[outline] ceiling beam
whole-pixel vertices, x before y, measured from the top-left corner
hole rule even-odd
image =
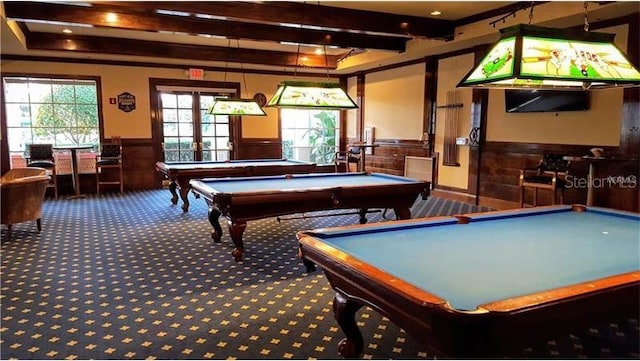
[[[410,39],[405,37],[350,33],[324,30],[300,29],[267,24],[199,18],[193,16],[189,17],[134,11],[142,3],[136,2],[127,3],[127,7],[123,6],[117,6],[117,21],[108,21],[107,13],[113,12],[113,6],[104,6],[97,4],[91,7],[33,2],[5,2],[5,13],[7,18],[25,20],[42,20],[86,24],[102,27],[143,31],[162,31],[221,36],[236,39],[262,40],[277,42],[281,41],[295,43],[334,46],[342,48],[373,49],[397,51],[404,51],[406,41]]]
[[[124,1],[104,1],[100,5],[121,6],[129,8],[134,6],[140,11],[153,11],[160,9],[196,14],[203,14],[233,18],[237,20],[256,21],[276,23],[301,24],[341,30],[363,31],[384,34],[406,35],[413,37],[436,38],[443,39],[452,37],[455,29],[452,21],[405,15],[392,14],[372,11],[367,11],[318,5],[306,4],[299,2],[274,1],[254,2],[220,1],[150,1],[131,3]]]
[[[158,42],[151,42],[142,40],[79,35],[70,35],[39,32],[31,32],[27,34],[27,48],[34,50],[45,50],[111,54],[122,55],[214,61],[294,67],[323,68],[336,69],[339,56],[325,55],[303,54],[285,52],[210,46],[194,45],[178,43]]]

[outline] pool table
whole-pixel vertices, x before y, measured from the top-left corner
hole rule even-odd
[[[183,202],[182,208],[184,212],[188,212],[189,204],[188,195],[190,186],[189,185],[189,180],[210,177],[239,177],[273,175],[279,175],[299,173],[309,173],[315,171],[316,163],[283,159],[253,159],[251,160],[208,161],[174,162],[157,162],[155,165],[156,170],[163,176],[170,181],[169,189],[172,195],[171,201],[173,205],[177,205],[178,195],[175,189],[180,188],[180,197]]]
[[[302,257],[320,266],[336,293],[333,304],[335,317],[346,338],[339,342],[339,352],[345,357],[356,357],[363,351],[363,339],[355,320],[356,312],[364,305],[372,307],[411,335],[430,352],[437,356],[460,358],[488,358],[517,357],[526,347],[542,344],[556,336],[580,330],[620,317],[638,317],[640,312],[640,214],[593,207],[563,205],[442,217],[428,218],[302,231],[297,233]]]
[[[217,179],[190,180],[191,189],[206,200],[209,206],[209,221],[213,228],[211,236],[216,243],[220,243],[222,231],[219,221],[221,214],[228,219],[229,232],[235,248],[232,254],[237,262],[241,260],[244,249],[242,237],[247,221],[296,213],[338,209],[358,209],[360,223],[366,223],[367,210],[373,208],[393,208],[397,219],[407,219],[411,217],[410,208],[421,194],[424,200],[429,196],[430,183],[409,178],[392,175],[360,172],[361,173],[340,173],[296,174],[280,176],[248,177]]]

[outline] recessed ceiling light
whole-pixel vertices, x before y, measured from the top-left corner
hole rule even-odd
[[[433,11],[429,14],[433,16],[438,16],[442,14],[442,12],[437,10]]]
[[[108,12],[107,14],[106,12],[105,18],[106,22],[110,23],[114,23],[118,21],[118,15],[114,13],[110,12]]]
[[[70,29],[66,28],[62,30],[62,32],[68,34],[72,33],[72,30]]]

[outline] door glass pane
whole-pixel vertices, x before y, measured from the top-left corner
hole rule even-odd
[[[193,124],[191,123],[178,123],[178,130],[180,137],[186,137],[184,136],[193,137],[194,135],[193,130],[194,132]]]
[[[225,137],[219,137],[217,138],[216,139],[216,148],[221,150],[228,149],[229,138]]]
[[[215,97],[210,95],[202,95],[200,98],[200,109],[202,116],[202,121],[201,128],[203,147],[206,153],[203,159],[223,161],[230,159],[230,153],[228,145],[230,131],[229,126],[229,117],[225,115],[210,115],[205,113],[215,100]]]
[[[178,107],[181,108],[191,109],[192,107],[193,98],[191,94],[181,94],[183,95],[178,95],[177,99],[178,103]]]
[[[161,101],[164,108],[177,108],[177,98],[175,94],[162,93],[161,96]]]
[[[228,124],[224,123],[222,124],[216,124],[216,136],[228,136],[229,134],[229,128]]]
[[[193,110],[191,109],[192,99],[192,94],[181,94],[161,93],[160,97],[162,109],[162,124],[165,161],[170,161],[174,162],[183,161],[193,161],[195,156],[193,146],[195,134],[193,124]]]
[[[206,114],[210,106],[214,103],[216,95],[199,93],[195,91],[191,93],[161,93],[160,97],[161,105],[161,126],[163,133],[165,161],[220,160],[230,160],[230,152],[228,144],[230,135],[229,116],[217,116]],[[202,143],[202,150],[193,147],[193,143]]]
[[[192,123],[193,121],[193,113],[191,109],[179,109],[178,112],[178,120],[179,122],[183,122]]]
[[[180,157],[179,161],[182,162],[194,161],[195,160],[193,151],[180,151]]]
[[[173,123],[164,123],[163,126],[164,137],[174,137],[178,135],[178,129],[177,124]]]
[[[165,123],[168,122],[177,122],[178,118],[177,113],[177,109],[173,109],[165,108],[164,107],[162,116]]]
[[[216,154],[216,159],[219,161],[224,161],[229,160],[229,152],[227,151],[218,151]]]

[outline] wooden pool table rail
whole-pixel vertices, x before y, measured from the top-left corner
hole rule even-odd
[[[370,208],[394,209],[397,219],[408,219],[412,216],[410,208],[419,195],[425,200],[429,195],[430,183],[416,180],[412,182],[362,186],[312,187],[305,189],[269,190],[238,194],[219,192],[207,185],[207,180],[197,180],[193,179],[190,183],[193,190],[204,198],[209,206],[209,212],[208,219],[213,229],[211,236],[215,243],[221,243],[222,228],[219,222],[220,215],[227,218],[229,233],[236,249],[231,253],[236,261],[241,261],[244,248],[242,237],[248,221],[297,213],[339,209],[358,209],[359,221],[362,225],[367,222],[366,214]],[[343,176],[355,177],[358,173],[351,173]]]
[[[237,160],[214,162],[209,162],[205,161],[200,163],[196,161],[181,163],[175,163],[156,162],[155,167],[156,171],[170,181],[169,186],[169,190],[172,196],[171,202],[174,206],[178,203],[178,195],[184,204],[181,207],[184,212],[188,212],[190,204],[188,198],[188,194],[191,188],[189,183],[191,179],[196,179],[212,177],[240,177],[274,175],[308,173],[315,171],[316,163],[300,162],[295,162],[284,159],[259,159],[255,160]],[[212,164],[216,163],[221,164],[246,163],[264,163],[264,165],[252,165],[228,167],[206,167],[206,164]],[[187,169],[173,166],[183,164],[192,164],[193,168]],[[267,164],[271,162],[293,162],[290,164]]]
[[[467,311],[456,310],[445,300],[389,274],[338,249],[318,239],[311,230],[296,233],[300,243],[300,251],[302,258],[319,266],[336,292],[333,303],[335,318],[346,337],[339,344],[339,352],[346,357],[358,357],[364,348],[363,339],[356,322],[356,313],[363,306],[369,306],[405,330],[430,352],[437,356],[461,358],[487,358],[518,357],[524,348],[558,336],[586,329],[596,324],[620,317],[639,317],[640,281],[640,271],[635,271],[560,288],[543,291],[497,302],[480,305],[477,310]],[[369,228],[374,225],[337,227],[330,230]],[[395,221],[395,223],[409,224],[423,220]]]

